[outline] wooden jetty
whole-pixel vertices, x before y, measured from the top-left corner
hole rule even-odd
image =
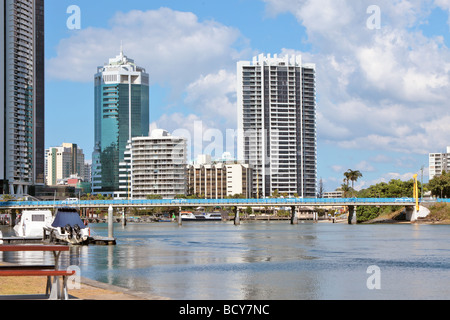
[[[2,237],[4,238],[0,238],[0,240],[3,240],[3,244],[38,244],[49,243],[40,238],[33,238],[13,237]],[[91,245],[116,245],[116,240],[115,238],[105,237],[93,236],[95,237],[89,237],[88,244]]]

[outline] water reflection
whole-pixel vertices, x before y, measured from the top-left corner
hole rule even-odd
[[[301,224],[294,226],[284,223],[254,223],[237,226],[227,223],[185,224],[181,227],[168,223],[155,224],[130,224],[124,228],[120,226],[115,228],[116,246],[93,246],[73,247],[61,256],[62,266],[75,265],[81,267],[81,276],[116,285],[175,299],[223,299],[227,300],[264,299],[450,299],[447,284],[450,278],[450,226],[373,225],[353,226],[334,224]],[[53,259],[48,253],[0,253],[0,260],[11,262],[42,263],[42,259]],[[368,276],[366,272],[370,265],[378,265],[382,273],[382,290],[368,290],[366,283]],[[101,236],[107,236],[107,225],[92,225],[94,232]]]

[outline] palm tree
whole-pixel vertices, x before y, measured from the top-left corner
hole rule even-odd
[[[349,186],[349,183],[351,179],[350,179],[351,177],[350,172],[351,170],[349,169],[348,171],[344,173],[344,177],[345,177],[343,181],[346,185],[348,190]]]
[[[359,178],[363,177],[362,173],[358,170],[353,170],[349,169],[348,171],[344,173],[344,175],[348,182],[348,180],[352,182],[352,189],[354,189],[354,184]]]

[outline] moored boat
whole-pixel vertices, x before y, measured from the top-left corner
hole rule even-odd
[[[49,239],[50,242],[60,242],[77,245],[87,244],[89,240],[90,230],[88,226],[82,221],[78,211],[76,208],[69,207],[65,208],[57,208],[53,222],[49,225],[45,227],[45,233],[44,237]]]
[[[25,238],[43,238],[44,230],[45,226],[49,224],[53,219],[51,211],[49,210],[34,211],[30,210],[31,211],[23,211],[13,229],[16,237]]]
[[[222,218],[221,213],[208,213],[204,212],[196,214],[194,214],[191,212],[181,212],[181,215],[182,221],[222,221]]]

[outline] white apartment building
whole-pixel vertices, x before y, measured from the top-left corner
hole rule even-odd
[[[31,186],[45,184],[44,167],[45,140],[44,135],[45,129],[44,94],[45,90],[44,77],[44,0],[1,0],[0,5],[0,50],[1,54],[0,65],[0,133],[0,193],[7,193],[15,195],[28,194]]]
[[[125,161],[120,164],[120,171],[119,178],[121,198],[144,199],[150,195],[159,195],[166,199],[172,199],[181,194],[185,195],[187,190],[186,180],[187,148],[187,141],[185,138],[172,136],[165,130],[158,129],[153,131],[149,137],[136,137],[131,140],[125,152]]]
[[[317,162],[316,139],[316,107],[315,84],[315,64],[303,64],[301,56],[287,56],[282,58],[260,55],[251,61],[242,61],[237,64],[238,83],[237,87],[238,111],[238,159],[253,166],[254,170],[253,179],[253,193],[258,198],[271,195],[276,189],[280,193],[286,193],[290,196],[309,197],[316,197]]]
[[[437,176],[441,175],[443,171],[449,172],[450,170],[450,146],[447,146],[447,150],[446,153],[430,153],[429,156],[429,178],[430,180]]]
[[[46,151],[46,184],[50,186],[56,186],[61,181],[75,175],[83,178],[85,174],[85,157],[82,149],[78,148],[77,144],[67,143],[63,143],[62,146],[49,148]]]

